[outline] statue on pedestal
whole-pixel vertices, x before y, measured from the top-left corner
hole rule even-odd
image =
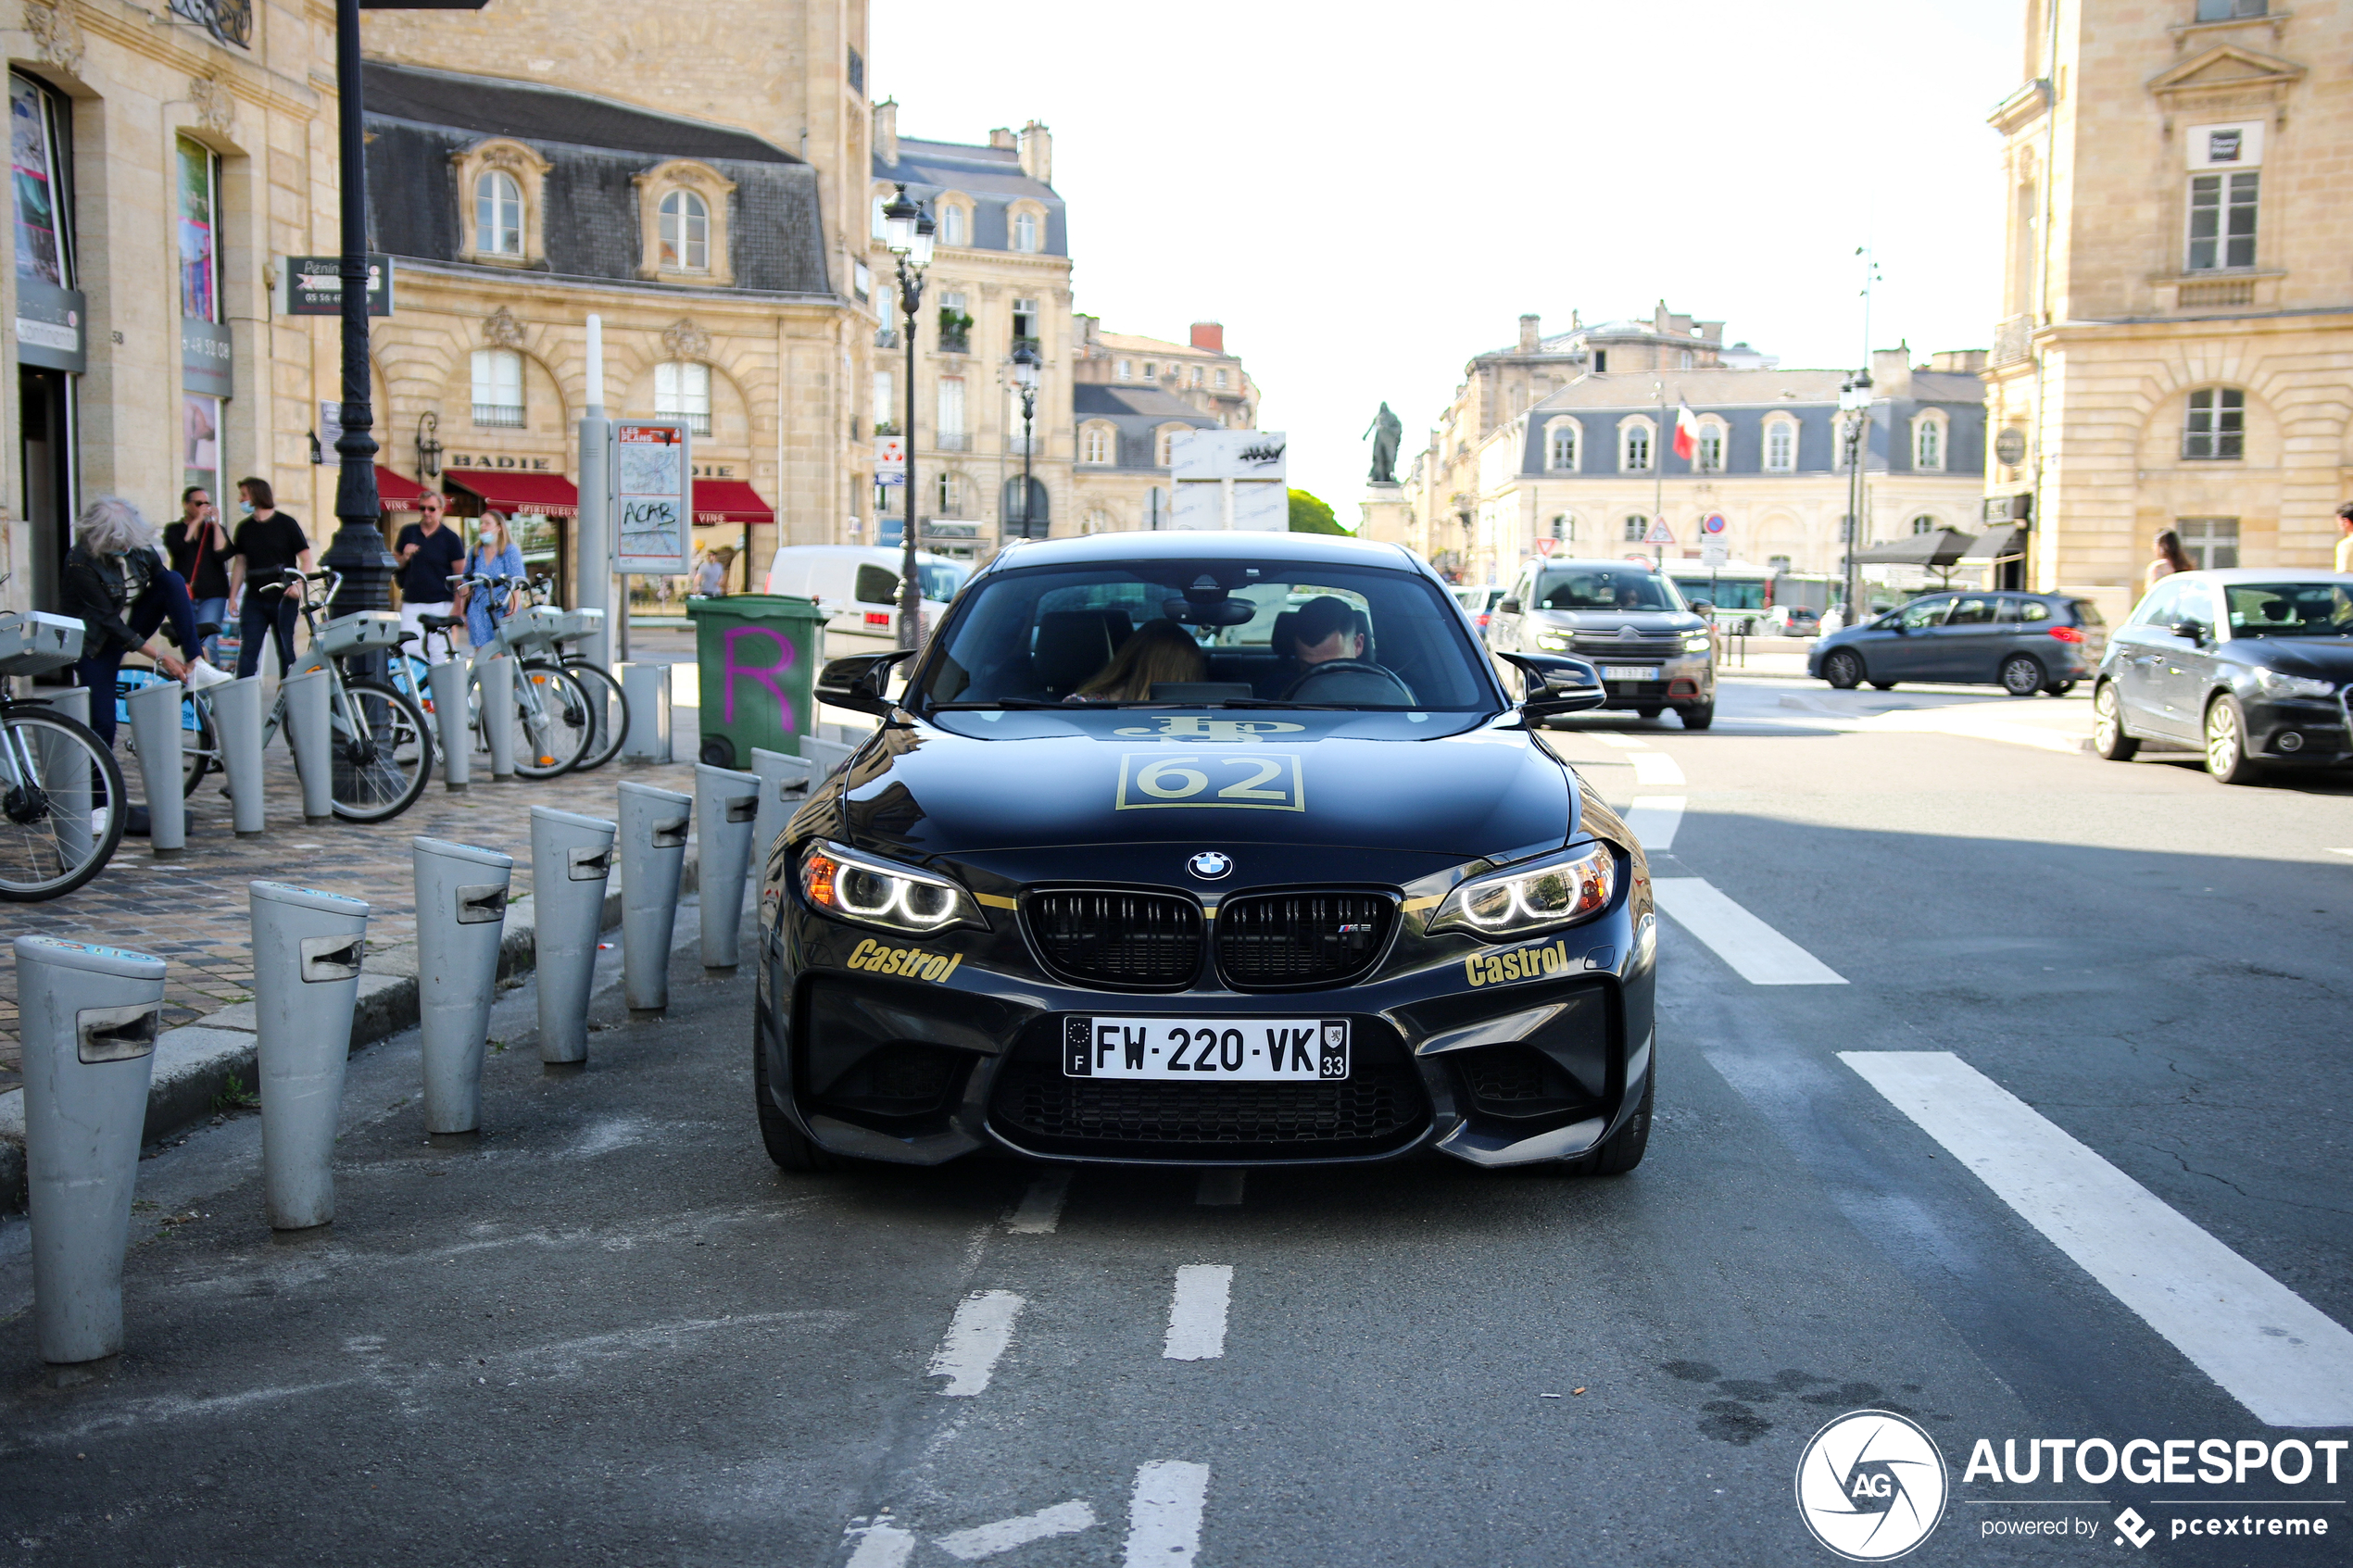
[[[1373,438],[1373,451],[1369,478],[1372,483],[1379,485],[1395,485],[1394,468],[1403,433],[1402,422],[1384,401],[1372,423],[1365,433]]]

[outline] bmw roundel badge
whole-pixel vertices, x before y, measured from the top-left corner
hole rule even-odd
[[[1214,880],[1226,876],[1233,866],[1229,857],[1215,851],[1204,851],[1190,857],[1187,867],[1195,877],[1204,880]]]

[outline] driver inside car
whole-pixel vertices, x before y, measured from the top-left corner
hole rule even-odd
[[[1365,617],[1341,598],[1327,594],[1312,599],[1288,617],[1289,651],[1258,693],[1263,696],[1280,698],[1315,666],[1329,662],[1365,659],[1368,638]]]

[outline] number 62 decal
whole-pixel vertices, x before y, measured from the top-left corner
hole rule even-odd
[[[1247,753],[1173,754],[1164,750],[1124,753],[1121,759],[1115,809],[1164,808],[1305,810],[1300,754],[1252,749]]]

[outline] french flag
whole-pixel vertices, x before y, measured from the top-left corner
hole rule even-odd
[[[1695,454],[1699,431],[1698,420],[1686,403],[1679,403],[1676,418],[1672,448],[1678,458],[1688,462]]]

